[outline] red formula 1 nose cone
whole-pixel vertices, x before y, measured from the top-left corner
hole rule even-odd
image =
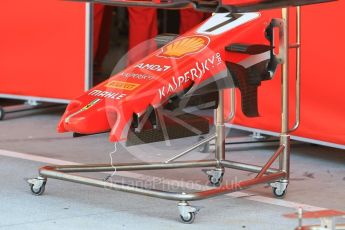
[[[265,66],[269,66],[272,59],[269,52],[270,42],[263,31],[267,30],[271,17],[267,14],[253,13],[239,14],[235,17],[228,13],[217,13],[199,26],[163,47],[111,77],[83,94],[69,105],[58,126],[58,131],[63,132],[69,131],[84,134],[92,134],[110,131],[110,142],[125,141],[128,137],[128,131],[132,128],[133,118],[141,116],[150,108],[163,108],[166,103],[191,91],[192,86],[194,90],[202,89],[211,84],[218,82],[229,82],[225,84],[221,83],[221,88],[231,87],[232,78],[236,77],[242,96],[243,111],[246,112],[249,107],[251,114],[257,114],[257,88],[263,80],[268,80]],[[251,47],[246,44],[261,44],[269,49],[261,53],[256,50],[253,54],[247,51]],[[253,83],[250,77],[252,72],[261,72]],[[224,49],[232,43],[231,50]],[[231,80],[229,76],[231,71]]]

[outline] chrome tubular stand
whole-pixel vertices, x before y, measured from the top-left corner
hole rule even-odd
[[[44,191],[47,178],[52,178],[119,191],[132,193],[164,199],[177,201],[180,214],[181,221],[185,223],[192,223],[198,210],[198,209],[188,204],[189,201],[200,200],[237,191],[255,185],[265,183],[269,183],[273,189],[274,196],[281,197],[285,195],[288,183],[289,175],[290,142],[289,115],[288,107],[289,103],[288,70],[288,51],[289,47],[288,34],[288,19],[289,9],[283,9],[283,19],[274,19],[280,26],[280,38],[282,42],[280,49],[281,57],[281,62],[286,61],[282,68],[282,126],[280,142],[280,146],[263,167],[256,165],[231,161],[225,159],[225,123],[235,115],[233,110],[230,116],[224,120],[224,90],[219,91],[219,105],[216,111],[216,133],[194,145],[181,153],[163,162],[155,163],[128,163],[113,165],[108,164],[88,165],[78,165],[46,166],[39,169],[39,177],[28,180],[32,192],[37,195],[41,195]],[[117,171],[153,170],[168,169],[193,168],[206,168],[210,168],[206,173],[211,184],[218,186],[207,190],[187,193],[188,192],[175,192],[132,186],[121,183],[112,183],[108,181],[79,176],[71,173],[94,172],[113,172],[115,167]],[[215,138],[216,148],[214,159],[198,161],[174,161],[205,144]],[[222,183],[225,168],[229,168],[256,173],[257,174],[254,178],[234,183]],[[272,164],[279,158],[279,168],[272,168]],[[300,124],[298,119],[295,124]],[[299,94],[295,97],[299,100]],[[297,107],[296,112],[300,113]],[[299,48],[299,44],[295,48]]]
[[[282,64],[281,83],[282,100],[281,103],[282,107],[281,114],[281,128],[280,145],[284,146],[283,153],[279,157],[279,170],[285,172],[286,172],[286,177],[281,179],[280,182],[273,183],[272,186],[276,191],[277,194],[281,194],[285,193],[288,182],[289,177],[290,155],[290,143],[289,120],[289,62],[288,53],[289,41],[288,37],[289,33],[289,9],[285,7],[282,11],[282,20],[285,21],[284,32],[285,39],[283,41],[283,45],[284,49],[283,54],[284,63]]]

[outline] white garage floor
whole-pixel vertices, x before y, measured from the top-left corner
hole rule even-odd
[[[286,198],[282,200],[273,198],[270,188],[265,185],[260,185],[250,189],[224,196],[190,203],[202,207],[193,225],[186,225],[179,222],[176,202],[151,198],[54,180],[48,180],[45,194],[39,197],[31,194],[24,178],[37,176],[37,169],[48,163],[110,163],[110,154],[115,148],[107,139],[109,134],[103,134],[78,138],[72,138],[71,134],[56,134],[55,127],[62,110],[48,110],[35,113],[30,112],[10,115],[0,122],[0,175],[1,179],[0,200],[0,229],[72,229],[192,229],[214,229],[293,230],[298,221],[284,218],[283,214],[293,212],[299,205],[309,210],[330,209],[345,210],[345,151],[308,144],[296,143],[292,145],[291,180]],[[179,190],[187,186],[186,190],[207,184],[207,178],[199,169],[183,170],[157,171],[128,173],[117,173],[113,180],[127,180],[131,177],[137,181],[148,180],[146,186],[172,187]],[[160,145],[125,148],[121,145],[117,145],[118,149],[112,156],[114,161],[129,162],[148,160],[162,161],[174,155],[174,149],[184,149],[188,143],[196,142],[196,137],[171,142],[171,147],[162,149]],[[273,153],[276,147],[272,146],[232,146],[227,153],[227,157],[233,160],[261,164]],[[237,180],[255,175],[232,170],[226,172],[225,181]],[[196,152],[183,159],[205,159],[209,155]],[[96,177],[105,178],[106,174],[92,174]],[[165,180],[157,180],[157,175]],[[231,135],[239,135],[236,131]]]

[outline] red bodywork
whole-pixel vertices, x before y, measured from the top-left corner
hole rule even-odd
[[[226,62],[239,63],[244,63],[251,60],[255,62],[252,55],[226,51],[225,47],[233,43],[252,44],[270,44],[265,35],[265,30],[272,19],[265,13],[249,13],[232,15],[228,13],[217,13],[195,28],[154,52],[150,55],[113,76],[108,80],[98,85],[74,100],[69,104],[58,126],[58,132],[65,132],[70,131],[83,134],[90,134],[103,132],[111,130],[110,135],[110,141],[114,142],[125,140],[134,114],[142,116],[150,106],[154,108],[162,106],[168,99],[177,94],[186,93],[186,89],[195,88],[207,84],[220,78],[229,78]],[[269,58],[266,52],[265,58]]]

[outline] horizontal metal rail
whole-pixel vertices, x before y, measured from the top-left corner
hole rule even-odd
[[[155,190],[142,187],[137,187],[125,184],[119,183],[111,183],[103,180],[99,180],[91,178],[74,175],[54,170],[54,167],[47,166],[40,169],[40,176],[47,178],[51,178],[77,183],[82,184],[114,190],[119,191],[126,192],[153,197],[170,200],[181,201],[189,201],[200,200],[205,199],[224,194],[237,191],[244,189],[253,185],[275,181],[286,176],[286,172],[280,172],[244,181],[233,183],[216,188],[208,190],[195,192],[191,193],[185,193],[171,192],[159,190]]]
[[[99,164],[77,165],[59,165],[45,166],[39,170],[48,169],[66,173],[89,172],[107,172],[116,170],[117,171],[155,170],[166,169],[192,168],[207,167],[215,167],[220,165],[229,168],[251,172],[258,173],[263,170],[263,167],[256,165],[225,160],[220,161],[214,160],[204,160],[200,161],[186,161],[167,163],[126,163],[113,165],[107,164]],[[280,171],[277,169],[269,168],[265,171],[268,173],[276,173]]]
[[[40,172],[47,169],[62,172],[68,173],[85,172],[99,172],[114,171],[116,168],[116,171],[124,171],[147,170],[171,169],[183,168],[187,168],[210,167],[214,167],[218,165],[218,162],[215,160],[205,160],[203,161],[186,161],[167,163],[126,163],[113,165],[107,164],[100,164],[76,165],[72,165],[60,166],[62,165],[54,166],[47,166],[40,169]]]
[[[233,161],[223,160],[220,163],[223,167],[235,169],[245,171],[256,173],[259,173],[263,168],[263,167],[251,164],[242,163]],[[270,173],[276,173],[280,171],[277,169],[267,169],[267,172]]]

